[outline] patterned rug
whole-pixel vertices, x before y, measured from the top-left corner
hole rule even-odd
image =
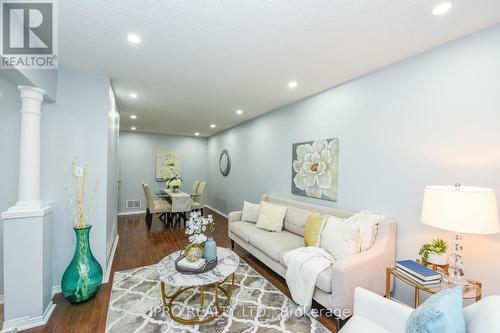
[[[182,325],[172,320],[162,306],[160,284],[156,270],[156,265],[147,266],[127,271],[115,272],[106,326],[106,332],[115,333],[134,332],[138,333],[169,332],[239,332],[243,333],[302,332],[309,332],[322,333],[330,331],[308,314],[304,314],[301,308],[241,259],[235,277],[235,288],[231,300],[231,304],[222,316],[209,323],[195,326]],[[174,314],[182,316],[199,307],[200,295],[196,288],[183,293],[178,302],[174,302]],[[210,304],[206,309],[206,315],[215,310],[213,299],[213,289],[207,289],[205,293],[205,304]],[[221,297],[221,303],[227,301]],[[168,289],[168,295],[173,291]]]

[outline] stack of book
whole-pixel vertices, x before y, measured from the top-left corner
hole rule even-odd
[[[205,264],[206,263],[205,259],[202,258],[195,262],[191,262],[184,257],[185,258],[181,259],[178,263],[178,266],[183,268],[192,269],[194,270],[202,268]]]
[[[426,267],[421,264],[411,260],[405,260],[396,262],[396,271],[422,285],[428,286],[433,285],[437,285],[441,283],[442,276],[440,273]]]

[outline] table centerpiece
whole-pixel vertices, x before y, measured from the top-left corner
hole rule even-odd
[[[181,179],[179,178],[174,178],[168,182],[168,187],[174,192],[178,192],[182,186],[183,184]]]
[[[184,254],[187,259],[193,262],[200,260],[202,256],[206,262],[210,262],[216,260],[217,258],[216,244],[213,237],[207,237],[204,232],[215,232],[215,224],[212,215],[205,217],[199,212],[194,211],[190,213],[190,217],[187,223],[185,232],[188,237],[189,245],[184,249]]]

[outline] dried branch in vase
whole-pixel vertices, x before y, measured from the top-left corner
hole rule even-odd
[[[72,162],[71,175],[73,188],[70,189],[63,174],[61,174],[61,180],[64,186],[65,195],[70,205],[73,214],[74,224],[76,228],[83,228],[87,226],[88,221],[94,210],[94,199],[98,189],[98,181],[95,182],[94,190],[90,198],[88,207],[85,210],[85,198],[86,186],[88,171],[88,166],[86,165],[80,168],[76,166],[76,157]]]

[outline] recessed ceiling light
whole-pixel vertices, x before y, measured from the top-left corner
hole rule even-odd
[[[236,109],[236,114],[240,115],[243,114],[243,110],[239,109],[237,111]]]
[[[299,84],[295,81],[292,81],[288,83],[288,87],[292,89],[297,87],[298,85]]]
[[[215,128],[217,126],[215,124],[211,124],[210,126],[211,128]]]
[[[134,92],[131,92],[129,95],[129,97],[134,98],[134,99],[138,97],[138,94]]]
[[[444,2],[435,6],[432,10],[432,14],[436,16],[438,16],[444,14],[449,11],[452,7],[453,6],[451,2]]]
[[[136,129],[136,127],[131,127],[130,129],[133,131],[137,130]]]
[[[195,136],[199,136],[199,132],[195,132],[195,134],[194,132]]]
[[[137,119],[137,116],[135,115],[130,115],[130,119]]]
[[[127,37],[127,39],[130,43],[137,44],[141,43],[142,40],[141,39],[138,35],[134,34],[128,34]]]

